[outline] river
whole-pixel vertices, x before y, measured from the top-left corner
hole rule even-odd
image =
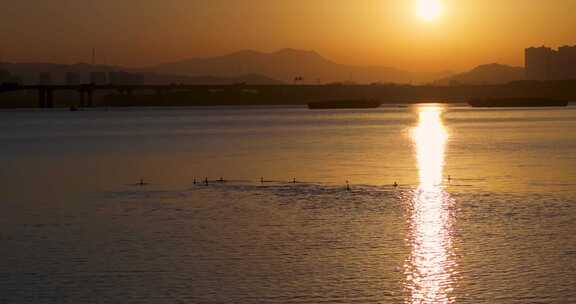
[[[150,108],[98,109],[77,112],[24,110],[0,111],[0,215],[0,303],[576,303],[576,107],[549,109],[476,109],[460,106],[425,104],[411,107],[385,107],[367,110],[312,111],[299,107]]]

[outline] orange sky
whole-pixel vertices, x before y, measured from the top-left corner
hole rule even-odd
[[[18,0],[3,5],[0,53],[5,61],[46,61],[68,63],[90,60],[91,47],[96,46],[100,63],[119,64],[133,66],[149,65],[191,57],[217,55],[244,49],[271,51],[287,47],[317,51],[331,60],[344,64],[385,65],[415,71],[463,70],[479,64],[495,62],[518,65],[523,63],[523,47],[544,44],[555,47],[566,44],[576,44],[576,0],[444,0],[444,14],[438,19],[428,23],[417,16],[415,5],[417,0],[153,0]]]

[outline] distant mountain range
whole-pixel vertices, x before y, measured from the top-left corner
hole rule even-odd
[[[323,57],[316,52],[292,49],[284,49],[271,53],[266,53],[250,50],[246,50],[222,56],[207,58],[197,58],[162,64],[144,69],[144,71],[165,74],[179,74],[191,76],[210,75],[221,77],[234,77],[245,74],[254,74],[263,75],[289,83],[306,83],[310,84],[319,83],[347,82],[362,83],[423,83],[432,81],[449,75],[449,73],[413,73],[390,67],[374,66],[354,66],[335,63]]]
[[[514,81],[525,80],[525,69],[521,67],[517,67],[493,63],[491,64],[481,65],[469,71],[435,81],[434,83],[438,85],[449,85],[470,84],[474,85],[497,84],[505,84]]]
[[[261,85],[272,84],[297,84],[356,83],[360,84],[379,83],[402,83],[447,85],[468,84],[501,84],[524,79],[524,68],[497,64],[481,65],[467,72],[454,75],[450,72],[434,73],[419,73],[409,72],[390,67],[374,66],[356,66],[334,63],[315,52],[291,49],[284,49],[273,53],[266,53],[248,50],[217,57],[191,59],[142,68],[129,68],[118,66],[98,65],[94,66],[84,63],[70,65],[45,63],[0,63],[0,69],[11,73],[11,79],[19,78],[23,83],[32,84],[38,83],[40,73],[50,73],[53,83],[65,83],[65,76],[68,71],[79,74],[81,83],[88,83],[90,72],[125,72],[138,73],[146,84],[168,84],[172,83],[193,84],[234,84],[241,83]],[[4,71],[4,78],[9,78]]]

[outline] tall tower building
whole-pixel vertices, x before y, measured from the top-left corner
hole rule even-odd
[[[542,80],[540,81],[548,80],[552,78],[554,50],[543,46],[537,48],[533,47],[526,49],[525,52],[526,79],[531,80]]]
[[[557,73],[558,71],[557,78],[560,79],[569,79],[573,80],[576,79],[576,46],[564,46],[559,48],[557,56]]]
[[[576,46],[564,46],[556,50],[543,46],[538,48],[532,47],[525,50],[525,57],[526,79],[531,80],[549,81],[550,80],[576,80]]]

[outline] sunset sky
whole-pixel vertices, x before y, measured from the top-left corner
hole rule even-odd
[[[576,0],[309,0],[41,0],[1,1],[2,9],[2,22],[0,52],[4,61],[45,61],[67,63],[90,60],[92,47],[97,47],[99,63],[141,66],[193,57],[219,55],[244,49],[272,51],[286,47],[316,51],[333,61],[346,64],[394,66],[403,69],[416,71],[464,70],[479,64],[496,62],[517,65],[523,64],[523,49],[528,46],[541,45],[557,46],[576,43]],[[422,14],[422,2],[441,1],[440,8],[428,3],[435,11]]]

